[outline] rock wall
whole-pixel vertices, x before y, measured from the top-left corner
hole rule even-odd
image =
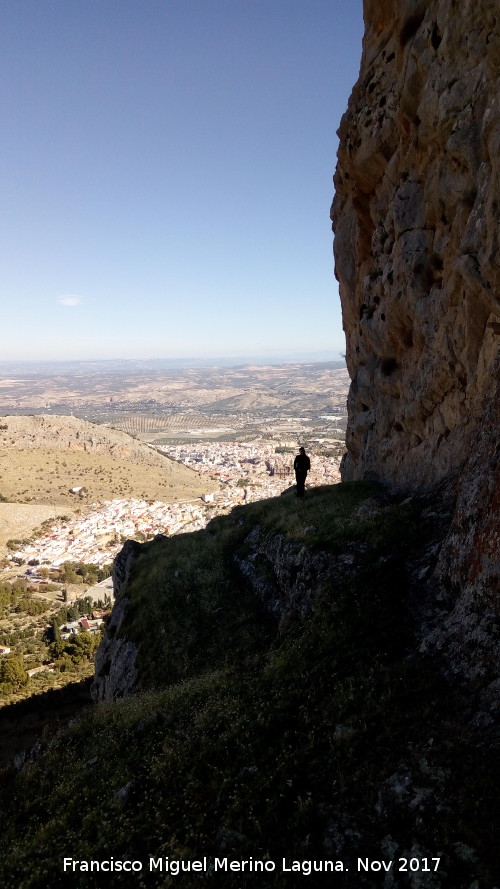
[[[351,380],[346,455],[342,468],[343,480],[373,477],[397,488],[434,490],[455,506],[435,568],[417,592],[427,604],[432,630],[424,635],[423,647],[432,646],[443,653],[449,672],[471,679],[494,681],[500,674],[500,647],[498,642],[500,553],[500,98],[500,8],[495,0],[364,0],[365,32],[360,76],[341,124],[339,157],[332,217],[336,234],[334,247],[347,342],[347,359]]]
[[[500,9],[494,0],[364,0],[365,32],[360,75],[341,123],[339,158],[335,177],[336,195],[332,210],[335,234],[335,256],[347,343],[347,362],[351,378],[347,451],[343,467],[343,480],[371,477],[413,489],[460,474],[469,459],[485,414],[492,409],[492,386],[500,342]]]
[[[126,595],[131,571],[141,547],[136,541],[128,540],[116,558],[113,565],[113,585],[115,604],[103,639],[96,652],[94,682],[91,691],[94,702],[112,701],[135,693],[138,679],[136,661],[138,650],[135,644],[120,634],[129,601]]]

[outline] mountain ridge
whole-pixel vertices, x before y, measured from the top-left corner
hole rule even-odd
[[[180,464],[126,433],[73,417],[52,415],[16,416],[0,416],[0,493],[10,501],[43,504],[73,505],[118,497],[144,496],[145,498],[170,501],[180,498],[195,498],[206,492],[206,482],[193,470]],[[76,495],[70,491],[75,487],[79,490]],[[217,482],[210,483],[217,488]]]

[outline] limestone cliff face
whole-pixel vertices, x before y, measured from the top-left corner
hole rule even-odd
[[[364,0],[365,30],[360,76],[340,126],[340,144],[332,218],[336,235],[334,247],[347,342],[347,362],[352,381],[348,400],[349,418],[343,480],[371,477],[408,490],[437,486],[457,504],[434,572],[419,594],[435,604],[434,628],[423,643],[441,649],[452,672],[468,677],[493,677],[500,673],[500,653],[496,634],[500,564],[500,250],[500,8],[495,0]]]
[[[348,454],[343,467],[343,480],[371,477],[414,488],[459,474],[467,463],[492,396],[500,341],[500,11],[495,0],[364,0],[365,32],[360,76],[341,124],[339,159],[335,178],[336,194],[332,214],[335,232],[335,255],[347,342],[347,362],[352,381],[349,398]]]

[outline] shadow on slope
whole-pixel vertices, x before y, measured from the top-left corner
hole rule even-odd
[[[149,872],[149,856],[189,862],[206,856],[275,861],[274,873],[219,872],[213,877],[216,887],[303,887],[304,875],[282,869],[282,862],[343,860],[345,870],[332,876],[314,872],[305,879],[309,887],[323,886],[333,879],[338,887],[492,887],[498,856],[492,841],[499,767],[483,753],[484,736],[470,727],[471,701],[440,678],[439,664],[415,651],[407,566],[416,549],[436,533],[417,502],[391,503],[374,486],[361,483],[316,490],[301,503],[286,497],[250,505],[214,521],[207,531],[143,545],[126,592],[131,604],[124,632],[139,645],[141,692],[133,697],[98,707],[60,734],[40,760],[25,767],[3,790],[5,829],[0,841],[2,886],[41,889],[63,887],[193,887],[203,875]],[[356,553],[356,572],[342,583],[324,582],[309,612],[293,616],[283,632],[248,590],[235,565],[234,555],[249,556],[249,534],[255,528],[319,552]],[[63,855],[83,860],[135,859],[144,865],[141,874],[62,872]],[[388,860],[414,858],[419,873],[393,873],[389,884],[377,873],[357,872],[357,857]],[[433,856],[442,860],[434,873]]]
[[[31,696],[15,703],[0,708],[0,769],[8,765],[16,755],[21,762],[28,750],[38,743],[39,753],[52,736],[71,719],[81,715],[82,710],[91,706],[90,688],[92,680],[88,678],[79,682],[73,682],[59,689],[51,689]]]

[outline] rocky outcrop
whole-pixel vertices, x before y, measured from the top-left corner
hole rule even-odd
[[[365,546],[359,543],[346,545],[341,553],[328,553],[287,539],[281,534],[268,534],[259,526],[255,526],[245,541],[245,547],[248,551],[244,557],[235,554],[235,562],[242,576],[267,609],[280,620],[280,626],[284,627],[293,616],[306,614],[311,608],[317,595],[325,584],[330,583],[341,587],[359,568],[359,557],[365,553]],[[310,526],[307,530],[314,535],[315,527]]]
[[[133,564],[140,550],[140,544],[130,539],[117,556],[113,566],[113,584],[115,604],[106,628],[104,638],[96,652],[95,663],[94,681],[91,692],[93,700],[97,703],[105,701],[110,701],[133,694],[136,690],[138,675],[136,664],[137,645],[120,634],[127,610],[128,599],[125,595]]]
[[[428,641],[439,649],[447,651],[453,671],[470,679],[482,676],[491,677],[500,676],[499,617],[498,596],[500,589],[500,358],[494,367],[490,403],[483,417],[468,459],[464,467],[454,515],[432,579],[437,588],[445,610],[444,619],[438,623]]]
[[[349,398],[348,454],[343,467],[343,479],[373,477],[411,488],[457,475],[467,463],[491,395],[491,384],[500,343],[500,265],[499,242],[500,190],[500,18],[495,0],[458,3],[454,0],[365,0],[365,33],[360,77],[342,120],[333,217],[335,233],[335,255],[347,342],[347,362],[352,381]]]
[[[421,595],[434,597],[435,626],[423,642],[444,652],[450,671],[469,678],[495,676],[500,673],[500,655],[497,638],[500,555],[500,387],[500,263],[499,240],[500,190],[500,16],[496,0],[458,3],[454,0],[364,0],[365,32],[360,75],[341,123],[339,157],[332,217],[336,234],[334,247],[347,342],[347,363],[352,382],[348,402],[347,454],[342,467],[343,480],[376,478],[398,489],[441,488],[457,505],[434,572],[422,586]]]

